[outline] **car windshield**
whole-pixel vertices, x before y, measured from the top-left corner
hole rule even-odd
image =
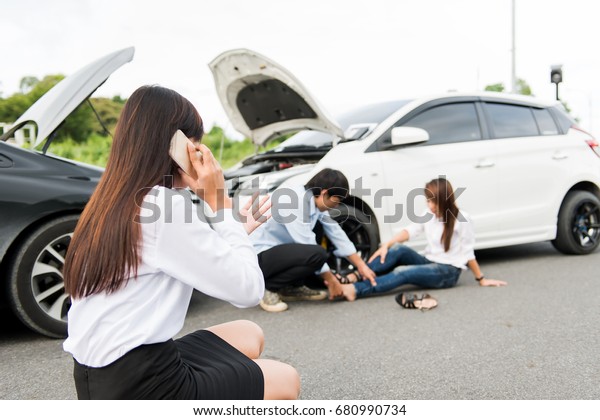
[[[339,116],[337,120],[344,132],[349,126],[359,124],[379,124],[394,112],[409,102],[409,100],[404,100],[400,101],[393,101],[374,104],[355,109]],[[332,134],[309,130],[304,130],[299,132],[283,142],[276,148],[272,151],[277,152],[287,149],[287,150],[301,148],[330,148],[332,144],[333,138]]]

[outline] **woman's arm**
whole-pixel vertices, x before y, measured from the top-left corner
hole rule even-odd
[[[506,286],[507,282],[499,280],[487,279],[484,276],[476,259],[470,259],[467,264],[469,268],[473,273],[480,286],[495,286],[497,287],[502,286]]]
[[[183,194],[164,188],[161,194],[155,199],[161,208],[162,216],[156,223],[154,255],[151,259],[151,264],[170,276],[210,296],[227,301],[238,307],[247,307],[256,305],[264,294],[264,279],[258,263],[256,254],[242,223],[237,220],[231,209],[223,209],[216,213],[209,224],[201,210],[192,204]],[[164,194],[171,195],[165,198]]]
[[[385,262],[385,258],[390,247],[397,243],[401,243],[405,242],[410,239],[410,234],[407,229],[403,229],[403,230],[394,236],[393,238],[386,242],[381,244],[374,254],[370,257],[368,261],[369,263],[373,261],[379,256],[381,260],[381,264]]]
[[[407,241],[410,239],[410,235],[408,230],[407,229],[403,229],[402,231],[397,234],[389,241],[384,244],[385,245],[389,248],[395,244],[398,243],[402,243]]]

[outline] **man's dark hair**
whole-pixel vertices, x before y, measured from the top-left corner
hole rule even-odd
[[[347,178],[340,171],[328,168],[325,168],[312,177],[305,186],[305,189],[310,189],[314,196],[319,196],[322,190],[327,190],[328,196],[337,196],[343,199],[347,197],[349,189],[349,184]]]

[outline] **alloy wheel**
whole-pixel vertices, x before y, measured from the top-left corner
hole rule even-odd
[[[583,202],[575,210],[572,222],[572,234],[575,240],[584,248],[594,248],[600,239],[600,208],[596,203],[590,202]]]
[[[67,315],[70,305],[70,297],[65,291],[64,279],[62,272],[64,265],[65,257],[68,246],[72,237],[72,233],[60,236],[47,245],[40,253],[34,263],[31,275],[31,287],[34,298],[41,310],[45,312],[50,317],[59,321],[67,321]]]

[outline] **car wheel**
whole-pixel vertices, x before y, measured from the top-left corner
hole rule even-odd
[[[67,315],[70,305],[70,298],[65,292],[64,282],[62,273],[66,252],[78,219],[78,215],[69,215],[54,219],[41,225],[23,241],[13,257],[9,266],[8,297],[9,304],[15,313],[24,324],[33,330],[47,336],[56,338],[65,337],[67,333]]]
[[[562,205],[558,216],[557,235],[556,239],[552,242],[556,249],[566,254],[587,254],[593,252],[598,246],[600,242],[600,199],[593,194],[586,191],[573,191],[568,193]]]
[[[333,219],[338,222],[348,237],[354,244],[360,257],[366,261],[373,252],[377,249],[379,242],[379,235],[378,228],[368,215],[354,207],[342,204],[338,208],[334,210]],[[336,257],[333,254],[334,247],[331,241],[327,241],[326,245],[328,252],[331,256],[328,262],[331,268],[340,271],[348,269],[350,264],[346,259]]]

